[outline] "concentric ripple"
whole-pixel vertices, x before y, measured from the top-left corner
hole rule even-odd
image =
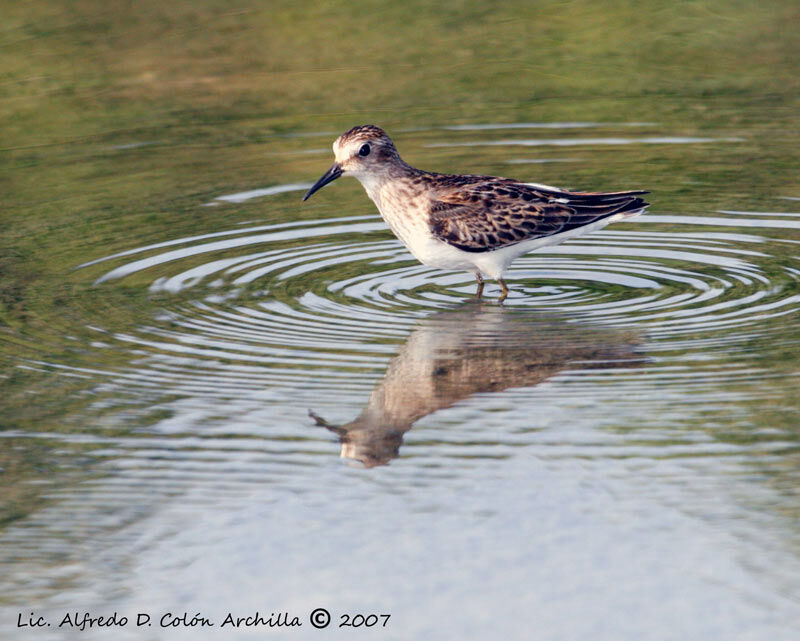
[[[238,228],[138,248],[80,265],[113,264],[96,281],[98,285],[135,274],[151,274],[150,291],[172,293],[197,291],[197,298],[191,304],[163,312],[162,325],[141,329],[145,334],[176,336],[176,326],[187,330],[180,343],[241,352],[256,358],[258,351],[249,343],[273,339],[275,345],[338,349],[359,349],[373,337],[406,333],[411,319],[461,303],[473,294],[475,283],[470,274],[445,272],[418,264],[397,240],[388,238],[383,223],[376,215]],[[800,301],[797,287],[800,263],[795,256],[782,256],[779,264],[769,252],[776,244],[793,242],[768,238],[771,230],[800,228],[800,214],[759,214],[755,212],[723,212],[707,216],[646,215],[633,222],[522,257],[513,264],[508,279],[513,289],[506,306],[556,310],[593,323],[634,325],[662,336],[736,330],[797,311]],[[659,225],[681,223],[681,232],[658,230]],[[747,233],[733,233],[734,228],[746,228]]]
[[[470,274],[446,272],[420,265],[388,231],[378,216],[346,217],[235,228],[136,248],[80,265],[98,271],[97,287],[136,276],[167,302],[151,322],[129,331],[103,335],[101,339],[138,355],[129,371],[106,373],[116,395],[152,398],[160,394],[268,400],[300,406],[332,406],[350,397],[356,407],[386,370],[387,364],[422,319],[442,310],[454,310],[474,296],[475,283]],[[508,277],[512,292],[505,304],[506,311],[556,312],[573,324],[634,331],[644,338],[648,355],[681,353],[679,360],[664,362],[664,384],[696,390],[699,362],[705,362],[715,375],[699,378],[708,386],[761,376],[755,369],[733,367],[705,351],[712,347],[727,347],[770,334],[773,321],[800,310],[800,266],[791,241],[771,238],[771,234],[800,225],[800,215],[718,212],[707,216],[645,215],[633,222],[525,256],[514,263]],[[486,304],[495,306],[496,287],[488,285]],[[649,386],[655,369],[635,376]]]

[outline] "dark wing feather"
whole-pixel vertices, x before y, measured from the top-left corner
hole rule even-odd
[[[429,220],[433,236],[464,251],[479,252],[497,249],[531,239],[544,237],[582,227],[615,214],[639,210],[649,205],[638,196],[648,192],[634,191],[610,193],[573,192],[535,187],[507,179],[485,178],[467,184],[445,185],[436,195],[431,204]]]

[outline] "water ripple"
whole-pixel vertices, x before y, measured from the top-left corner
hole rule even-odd
[[[136,361],[123,372],[72,368],[73,375],[99,378],[111,405],[125,399],[182,398],[181,415],[213,413],[214,398],[248,407],[268,399],[296,414],[308,406],[329,412],[347,398],[356,407],[386,371],[395,371],[414,345],[425,339],[425,355],[455,349],[448,337],[459,336],[465,345],[479,337],[506,337],[516,347],[499,352],[459,352],[459,357],[505,381],[492,391],[537,385],[556,373],[570,383],[568,395],[580,394],[580,384],[595,385],[609,376],[577,363],[599,357],[584,350],[571,351],[569,358],[552,350],[572,329],[635,332],[634,349],[652,356],[659,368],[612,368],[615,380],[626,388],[626,402],[639,408],[657,376],[665,399],[691,407],[690,396],[703,389],[705,405],[725,402],[718,387],[759,380],[765,373],[723,363],[719,354],[708,349],[740,344],[769,334],[770,322],[800,311],[800,266],[797,257],[772,255],[775,245],[770,230],[800,226],[800,216],[788,214],[779,217],[751,212],[719,212],[729,217],[653,214],[559,246],[525,256],[514,263],[507,279],[513,291],[501,309],[492,299],[497,290],[490,283],[482,313],[465,313],[442,330],[442,317],[472,299],[475,284],[470,274],[436,271],[413,260],[398,241],[389,238],[378,216],[355,216],[238,228],[140,247],[85,263],[83,268],[112,263],[95,281],[100,286],[136,275],[154,291],[176,296],[149,322],[126,332],[102,332],[99,343],[121,347],[136,355]],[[392,433],[403,434],[420,416],[467,399],[484,388],[462,381],[455,392],[411,416]],[[552,362],[563,362],[535,380],[525,372],[498,365],[504,359],[525,362],[529,353],[550,353]],[[387,453],[359,451],[351,423],[339,423],[337,435],[349,434],[344,452],[365,462],[386,461]],[[559,314],[557,329],[533,321],[520,325],[520,315]],[[688,350],[698,355],[689,365],[672,356]],[[426,379],[439,384],[416,371],[408,380]],[[596,344],[616,342],[603,334]],[[548,405],[560,399],[549,390]],[[400,446],[390,439],[389,451]],[[514,397],[508,390],[497,398]],[[28,366],[48,367],[43,361]]]
[[[398,242],[374,237],[385,228],[376,216],[362,216],[258,226],[184,238],[134,249],[83,264],[81,268],[112,260],[118,264],[95,280],[99,284],[172,263],[171,274],[153,277],[150,290],[176,293],[198,288],[204,296],[193,305],[167,314],[161,320],[191,331],[191,335],[148,328],[143,333],[170,337],[177,345],[221,345],[214,337],[223,334],[246,335],[243,328],[254,328],[256,341],[266,341],[279,324],[278,344],[314,344],[357,326],[366,332],[407,325],[405,319],[457,304],[469,297],[475,285],[470,274],[438,271],[414,262]],[[762,229],[800,227],[800,215],[784,214],[782,218],[650,215],[623,231],[617,227],[517,260],[508,276],[513,288],[506,305],[556,309],[575,318],[589,317],[595,322],[640,326],[663,332],[684,333],[724,326],[739,327],[797,309],[798,295],[794,293],[799,265],[783,264],[778,269],[764,249],[767,238],[759,234],[695,231],[700,227]],[[682,233],[649,231],[650,225],[680,222]],[[119,259],[139,254],[144,256],[128,262]],[[197,257],[208,257],[197,265]]]

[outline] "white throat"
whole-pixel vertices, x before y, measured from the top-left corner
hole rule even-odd
[[[354,177],[361,183],[370,199],[380,208],[381,200],[380,194],[382,189],[391,179],[389,176],[382,174],[377,174],[369,172],[360,172],[351,174]]]

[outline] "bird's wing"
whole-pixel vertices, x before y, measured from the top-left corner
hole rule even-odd
[[[521,183],[512,180],[489,177],[466,184],[445,185],[437,191],[430,204],[429,219],[432,234],[440,240],[465,251],[478,252],[497,249],[526,240],[544,237],[582,227],[615,214],[640,210],[649,205],[639,196],[647,191],[631,191],[610,193],[572,192]]]

